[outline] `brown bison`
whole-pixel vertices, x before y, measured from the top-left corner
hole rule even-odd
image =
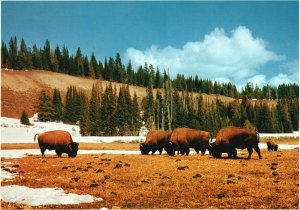
[[[172,131],[162,131],[154,130],[147,133],[146,140],[144,143],[140,144],[140,148],[141,154],[146,155],[148,155],[149,152],[152,151],[152,155],[158,150],[161,155],[163,150],[163,149],[168,150],[168,147]]]
[[[216,137],[216,141],[210,144],[211,150],[213,157],[218,158],[222,157],[222,153],[228,153],[228,157],[236,158],[237,154],[236,148],[243,149],[247,148],[248,152],[248,159],[250,159],[254,148],[254,150],[258,153],[259,159],[262,159],[261,155],[260,150],[258,146],[259,142],[259,134],[254,130],[243,128],[236,127],[232,126],[229,126],[222,128],[218,133]]]
[[[176,128],[173,132],[171,136],[170,148],[167,150],[168,154],[173,156],[174,155],[176,150],[180,151],[181,155],[185,155],[183,154],[189,155],[190,149],[190,148],[194,148],[198,155],[200,150],[203,156],[204,155],[207,148],[208,150],[209,148],[209,142],[212,138],[212,136],[209,132],[198,130],[187,128]]]
[[[267,142],[267,147],[268,151],[277,151],[278,150],[278,146],[274,141],[270,140],[268,141]]]
[[[46,149],[51,150],[55,150],[56,154],[60,157],[61,157],[62,153],[67,153],[69,157],[76,157],[78,150],[79,143],[73,142],[71,135],[67,132],[62,130],[53,130],[55,131],[50,131],[39,134],[35,134],[34,139],[35,142],[37,136],[40,149],[43,157],[46,155],[44,153]]]

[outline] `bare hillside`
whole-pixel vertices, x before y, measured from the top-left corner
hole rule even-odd
[[[92,79],[72,76],[64,74],[47,71],[38,70],[24,71],[11,71],[1,70],[1,116],[5,117],[20,118],[22,112],[25,110],[30,117],[37,112],[39,93],[43,90],[50,92],[55,88],[60,89],[63,99],[64,99],[68,87],[73,85],[86,90],[88,94],[91,92],[92,87],[97,81],[96,79]],[[146,90],[144,87],[130,86],[131,97],[136,92],[139,102],[141,102],[142,98],[146,96]],[[212,101],[218,98],[225,102],[229,102],[235,99],[223,96],[203,94],[206,100]],[[102,82],[103,89],[108,84],[107,80]],[[121,83],[112,83],[119,89]],[[156,94],[156,90],[154,90],[154,97]]]

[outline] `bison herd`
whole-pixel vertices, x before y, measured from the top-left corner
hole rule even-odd
[[[254,130],[249,129],[245,128],[241,128],[232,126],[228,126],[223,128],[218,132],[214,141],[211,133],[204,131],[186,128],[176,128],[173,132],[169,131],[151,131],[147,134],[145,142],[140,145],[140,150],[143,155],[149,154],[150,150],[154,154],[157,150],[161,154],[164,148],[168,155],[174,156],[176,152],[182,155],[189,155],[190,148],[194,148],[195,152],[198,154],[200,151],[203,156],[207,149],[214,158],[221,158],[222,153],[227,153],[229,158],[237,158],[237,149],[243,149],[247,148],[248,152],[248,159],[250,159],[254,149],[258,155],[259,159],[262,158],[259,147],[259,133]],[[268,148],[268,152],[272,150],[277,151],[278,147],[273,141],[267,142]]]
[[[243,149],[247,148],[248,152],[248,159],[250,159],[254,149],[258,155],[259,159],[262,159],[259,147],[259,133],[251,129],[228,126],[221,129],[217,134],[214,141],[211,133],[204,131],[187,128],[177,128],[173,131],[160,131],[154,130],[149,132],[146,137],[146,141],[140,144],[140,150],[142,155],[148,155],[151,151],[153,155],[157,150],[161,155],[163,150],[164,149],[170,157],[175,155],[175,153],[183,155],[189,155],[190,148],[193,148],[198,155],[200,151],[203,156],[207,149],[214,158],[221,158],[222,153],[227,153],[229,158],[237,158],[237,149]],[[55,151],[59,158],[63,153],[67,153],[69,157],[76,157],[79,148],[79,144],[73,141],[71,136],[68,132],[61,130],[56,130],[54,131],[50,131],[35,135],[34,140],[38,139],[38,143],[43,157],[46,149]],[[278,146],[272,140],[267,142],[268,151],[278,151]]]

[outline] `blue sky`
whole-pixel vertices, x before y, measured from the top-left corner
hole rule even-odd
[[[148,62],[157,65],[161,70],[167,67],[172,75],[179,73],[189,76],[197,74],[202,78],[206,78],[233,82],[239,86],[243,86],[248,80],[261,85],[270,84],[274,85],[284,82],[298,82],[298,58],[299,44],[298,1],[276,2],[263,1],[253,2],[199,2],[194,2],[2,2],[1,27],[1,38],[4,42],[8,43],[11,36],[16,36],[19,40],[23,37],[29,47],[35,44],[42,48],[47,38],[50,42],[52,47],[66,45],[71,53],[75,54],[78,47],[89,56],[94,52],[98,60],[104,61],[104,57],[115,56],[116,52],[120,53],[125,64],[130,59],[135,66]]]

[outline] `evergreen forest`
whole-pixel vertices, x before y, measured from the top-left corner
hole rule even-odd
[[[81,53],[81,48],[77,49],[76,54],[70,54],[66,45],[61,48],[57,45],[55,49],[51,48],[50,43],[47,39],[42,49],[34,45],[30,48],[26,44],[24,39],[21,39],[20,48],[16,37],[12,37],[7,45],[2,40],[1,51],[1,67],[16,70],[47,70],[71,75],[98,79],[90,93],[75,86],[68,87],[66,96],[62,99],[60,89],[55,89],[50,92],[42,91],[39,99],[38,116],[40,121],[63,121],[67,123],[80,125],[82,135],[102,135],[106,136],[117,135],[137,135],[142,122],[145,121],[148,129],[173,129],[179,127],[187,127],[209,131],[216,134],[220,128],[229,125],[252,128],[256,128],[260,132],[269,133],[292,132],[299,129],[299,86],[295,84],[282,84],[276,87],[267,85],[261,88],[250,83],[245,84],[244,88],[239,92],[234,84],[216,82],[206,79],[202,79],[196,75],[192,77],[186,77],[178,74],[175,78],[170,78],[168,70],[161,70],[151,64],[146,63],[133,70],[130,60],[127,65],[123,64],[119,53],[114,57],[104,58],[104,61],[97,60],[93,52],[90,57]],[[147,94],[139,105],[136,93],[130,94],[129,85],[146,87]],[[202,93],[222,95],[236,98],[233,102],[226,103],[219,100],[210,100]],[[118,89],[110,83],[103,88],[102,80],[118,82],[124,84]],[[270,105],[268,100],[275,100],[275,105]],[[143,111],[143,117],[140,116],[140,111]],[[253,99],[269,99],[265,100],[251,100]],[[157,90],[154,95],[153,89]]]
[[[22,38],[19,46],[16,36],[11,38],[8,44],[2,41],[1,48],[1,67],[4,68],[18,70],[46,70],[68,74],[70,75],[100,79],[133,85],[156,88],[163,88],[164,81],[170,79],[168,70],[165,69],[161,70],[151,64],[146,63],[133,69],[130,60],[127,65],[123,64],[119,53],[116,53],[115,57],[104,58],[104,61],[100,61],[95,57],[94,53],[89,57],[81,52],[81,48],[79,46],[75,54],[71,54],[66,46],[60,47],[57,45],[55,49],[51,48],[50,41],[46,40],[42,48],[34,44],[32,48],[27,46],[25,40]],[[172,86],[179,91],[185,91],[212,94],[218,94],[235,98],[242,98],[245,96],[250,99],[293,99],[299,97],[299,85],[295,84],[282,84],[277,87],[267,85],[260,88],[256,85],[249,83],[245,84],[240,93],[234,84],[230,83],[222,83],[206,79],[201,79],[198,75],[187,77],[178,73],[172,80]]]

